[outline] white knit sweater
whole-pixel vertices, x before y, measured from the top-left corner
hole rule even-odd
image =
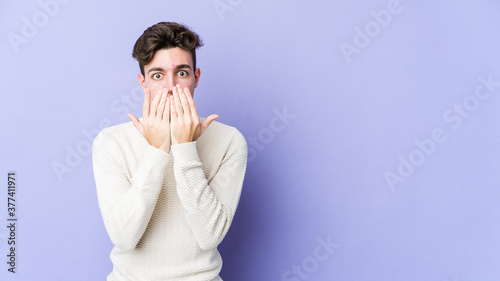
[[[222,266],[222,260],[217,248],[229,229],[239,201],[246,168],[247,156],[247,145],[243,136],[236,128],[214,121],[196,142],[173,145],[170,154],[152,147],[130,122],[110,127],[102,130],[93,142],[93,163],[99,205],[106,229],[114,246],[110,256],[113,263],[113,270],[106,280],[126,280],[173,280],[194,281],[223,280],[218,276]]]

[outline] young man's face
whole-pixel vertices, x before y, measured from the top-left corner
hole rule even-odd
[[[168,96],[172,95],[172,89],[175,85],[179,84],[181,88],[188,87],[192,95],[194,94],[194,89],[197,87],[200,76],[200,69],[198,68],[194,71],[191,53],[178,47],[173,48],[158,50],[154,55],[150,63],[144,66],[144,75],[139,74],[138,79],[143,89],[149,88],[151,91],[151,100],[165,87],[168,91]]]

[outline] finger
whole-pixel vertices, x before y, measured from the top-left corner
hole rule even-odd
[[[180,100],[179,93],[176,86],[174,86],[173,89],[173,94],[174,100],[173,98],[175,111],[176,113],[176,117],[179,117],[177,118],[182,119],[184,115],[183,116],[183,111],[182,104]]]
[[[163,114],[165,107],[167,93],[166,93],[165,89],[164,89],[161,95],[161,98],[159,102],[158,109],[157,109],[158,111],[156,117],[160,122],[163,117]]]
[[[153,100],[153,102],[151,104],[150,116],[154,118],[157,116],[157,108],[159,104],[161,97],[162,90],[160,89]]]
[[[199,118],[195,104],[191,94],[189,88],[185,87],[187,88],[184,88],[184,92],[186,93],[186,98],[188,102],[191,114],[192,115],[194,119]]]
[[[177,113],[175,105],[175,100],[173,95],[169,97],[170,107],[170,118],[171,122],[177,119]]]
[[[143,130],[143,128],[142,124],[137,117],[133,114],[128,114],[128,116],[131,120],[135,128],[142,134]]]
[[[171,100],[171,96],[167,96],[165,106],[165,108],[163,112],[162,120],[168,124],[170,121],[170,114]]]
[[[177,90],[179,94],[179,99],[180,99],[183,110],[184,117],[187,118],[191,118],[190,104],[189,103],[186,96],[188,94],[179,86],[181,85],[177,85]],[[186,87],[185,89],[187,89]]]
[[[174,96],[170,96],[169,98],[170,110],[170,140],[172,145],[177,144],[177,141],[175,137],[176,133],[175,131],[177,128],[177,113],[175,105]]]
[[[219,118],[220,117],[216,114],[213,114],[209,116],[201,123],[201,134],[203,133],[214,120]]]
[[[150,104],[151,92],[149,88],[146,88],[145,93],[144,101],[143,106],[143,118],[146,118],[146,120],[149,116],[150,110]]]

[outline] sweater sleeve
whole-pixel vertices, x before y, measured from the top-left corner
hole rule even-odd
[[[191,229],[200,248],[204,250],[215,249],[223,239],[229,229],[239,201],[247,163],[247,145],[243,135],[236,130],[217,172],[208,184],[196,148],[196,142],[184,143],[171,146],[174,159],[174,173],[179,197]]]
[[[108,235],[115,246],[123,250],[130,250],[134,249],[145,231],[154,210],[162,185],[166,167],[172,156],[160,150],[148,145],[143,156],[142,161],[132,173],[133,177],[127,176],[124,164],[127,153],[120,150],[113,136],[103,131],[95,139],[93,145],[93,165],[99,206]]]

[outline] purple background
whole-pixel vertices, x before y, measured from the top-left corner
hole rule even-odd
[[[473,97],[477,87],[486,94],[479,77],[500,82],[500,2],[491,0],[461,1],[415,1],[407,0],[263,1],[223,0],[211,1],[61,1],[2,1],[0,5],[1,114],[2,126],[0,172],[5,176],[9,170],[17,170],[18,260],[16,275],[7,272],[6,183],[0,183],[0,280],[103,280],[113,267],[108,257],[112,248],[98,209],[89,145],[99,127],[128,122],[127,113],[141,114],[142,95],[137,84],[138,64],[130,57],[133,44],[146,28],[159,21],[184,21],[203,38],[205,45],[198,51],[198,65],[203,72],[194,98],[201,116],[218,113],[221,122],[237,127],[246,137],[252,154],[235,220],[220,249],[224,262],[221,276],[226,280],[321,280],[492,281],[500,278],[500,203],[499,192],[500,86],[490,86],[491,94],[481,99]],[[319,248],[321,239],[334,241],[339,247],[331,253]],[[274,120],[284,110],[294,116],[284,124]],[[388,172],[401,177],[392,189],[385,177]],[[346,56],[340,47],[349,44],[358,52]],[[66,166],[67,172],[58,177],[53,165]],[[12,33],[24,38],[24,43],[11,43]],[[437,140],[431,141],[435,129],[442,134]],[[303,276],[292,272],[294,266],[300,266]],[[36,23],[36,31],[25,26]],[[321,259],[314,255],[320,249]]]

